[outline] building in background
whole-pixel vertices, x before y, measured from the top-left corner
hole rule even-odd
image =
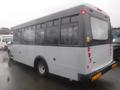
[[[0,34],[5,35],[7,35],[11,33],[10,29],[5,27],[1,28],[0,29]]]

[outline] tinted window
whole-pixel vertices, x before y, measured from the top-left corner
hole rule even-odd
[[[49,44],[58,44],[59,38],[59,27],[57,26],[53,26],[51,27],[47,27],[46,36],[46,42]]]
[[[59,19],[55,19],[57,20],[53,20],[54,25],[59,25]]]
[[[41,25],[42,28],[45,28],[46,26],[45,22],[44,24],[43,22]]]
[[[13,35],[14,44],[15,43],[21,43],[21,29],[16,29],[18,30],[14,30]]]
[[[76,45],[79,43],[78,39],[79,41],[78,37],[79,39],[78,35],[79,31],[78,33],[78,24],[74,24],[76,23],[72,24],[66,24],[61,26],[61,44],[68,45]]]
[[[70,17],[64,17],[66,18],[62,18],[62,24],[70,23]]]
[[[31,27],[26,28],[23,30],[22,31],[22,43],[27,44],[34,44],[35,38],[35,27],[31,26]]]
[[[38,24],[36,27],[37,30],[41,28],[41,24]]]
[[[44,42],[45,33],[45,29],[44,28],[40,28],[36,30],[36,44],[43,44]]]
[[[79,16],[77,15],[73,15],[75,16],[71,16],[71,22],[78,22],[79,18]]]
[[[74,23],[76,24],[73,24],[72,31],[73,29],[72,36],[72,45],[77,45],[79,42],[79,35],[78,37],[79,33],[78,23]]]
[[[53,21],[50,21],[47,23],[47,27],[52,26],[53,26]]]
[[[91,27],[92,31],[93,39],[98,40],[107,40],[108,38],[108,28],[109,30],[108,23],[107,22],[93,17],[91,17]]]

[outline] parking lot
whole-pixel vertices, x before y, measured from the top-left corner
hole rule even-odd
[[[87,84],[79,82],[75,82],[75,81],[72,82],[67,79],[62,78],[57,76],[51,75],[50,74],[47,78],[43,78],[36,74],[33,68],[27,66],[14,61],[9,61],[8,57],[7,52],[3,51],[0,51],[0,90],[119,90],[120,86],[120,78],[119,80],[120,74],[120,67],[117,68],[108,72],[109,73],[104,74],[101,79],[91,84]]]

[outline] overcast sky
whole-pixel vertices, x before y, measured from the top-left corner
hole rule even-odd
[[[10,28],[11,27],[25,22],[31,20],[47,15],[48,15],[55,12],[61,11],[61,10],[76,6],[81,4],[82,3],[86,3],[94,5],[98,7],[108,13],[111,19],[112,26],[115,27],[120,27],[120,1],[118,0],[0,0],[0,27],[6,27]]]

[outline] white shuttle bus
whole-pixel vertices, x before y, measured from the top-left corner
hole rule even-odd
[[[10,57],[14,60],[33,67],[38,71],[40,75],[45,76],[49,73],[53,74],[73,80],[78,81],[87,80],[94,81],[98,79],[105,73],[118,65],[117,64],[113,59],[113,48],[111,42],[111,29],[110,18],[105,12],[98,8],[91,5],[87,5],[82,5],[50,15],[29,22],[13,27],[12,28],[14,36],[13,37],[13,43],[9,48],[9,53]]]

